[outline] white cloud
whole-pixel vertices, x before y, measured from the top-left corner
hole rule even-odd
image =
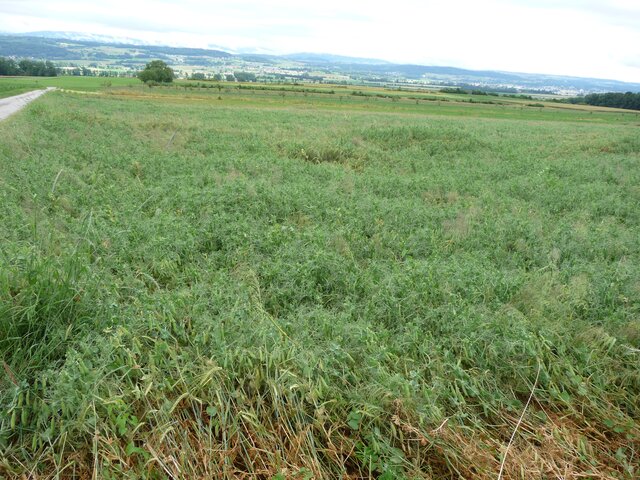
[[[636,0],[617,0],[606,2],[591,0],[487,0],[483,1],[461,0],[454,2],[403,0],[392,2],[317,0],[273,0],[267,3],[250,0],[231,2],[189,0],[113,0],[108,2],[24,0],[3,0],[0,4],[0,30],[11,31],[60,30],[86,31],[196,46],[212,44],[227,45],[231,48],[258,47],[282,53],[309,51],[373,57],[402,62],[449,65],[478,69],[490,69],[600,77],[640,82],[640,68],[636,62],[640,40],[640,3]]]

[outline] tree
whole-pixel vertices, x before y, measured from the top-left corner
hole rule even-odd
[[[46,61],[45,64],[45,76],[57,76],[58,72],[57,69],[54,64],[50,61]]]
[[[568,99],[569,103],[585,103],[589,105],[640,110],[640,92],[637,93],[629,92],[624,93],[609,92],[605,93],[595,93],[572,99]]]
[[[146,82],[169,83],[173,81],[174,77],[174,71],[163,61],[159,60],[155,60],[148,63],[142,71],[138,73],[138,77],[141,81]]]
[[[37,76],[56,76],[58,72],[57,69],[53,63],[49,61],[38,61],[27,59],[23,59],[18,62],[12,59],[0,57],[0,75],[14,75]]]
[[[255,74],[248,72],[244,72],[240,71],[238,72],[234,72],[234,75],[235,79],[239,82],[256,82],[257,78]]]
[[[8,58],[0,57],[0,75],[18,75],[19,71],[18,67],[16,63],[13,59]]]

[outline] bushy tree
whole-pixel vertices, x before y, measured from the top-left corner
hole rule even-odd
[[[237,81],[240,82],[256,82],[257,78],[255,74],[254,73],[239,71],[238,72],[234,72],[234,76]]]
[[[159,60],[155,60],[148,63],[142,71],[138,73],[138,77],[141,81],[146,82],[169,83],[173,81],[174,77],[174,71],[163,61]]]

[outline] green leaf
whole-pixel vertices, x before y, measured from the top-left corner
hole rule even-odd
[[[140,448],[135,446],[133,442],[129,442],[126,447],[125,451],[127,455],[131,456],[133,454],[144,454],[145,452],[144,450]]]
[[[359,429],[362,418],[362,414],[356,411],[352,411],[348,416],[347,419],[347,423],[349,427],[353,430],[357,430]]]
[[[213,417],[217,415],[218,414],[218,410],[217,407],[213,406],[208,406],[206,410],[206,413],[211,417]]]

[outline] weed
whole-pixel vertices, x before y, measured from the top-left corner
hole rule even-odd
[[[285,92],[268,87],[226,89],[220,103],[221,88],[131,88],[125,79],[114,79],[107,95],[51,92],[0,125],[0,475],[9,478],[496,478],[504,457],[504,478],[636,478],[638,474],[640,399],[640,271],[637,127],[616,116],[592,110],[519,109],[525,98],[501,106],[453,101],[393,102],[383,90],[363,90],[364,96],[290,87]],[[100,80],[53,79],[73,89],[100,90]]]

